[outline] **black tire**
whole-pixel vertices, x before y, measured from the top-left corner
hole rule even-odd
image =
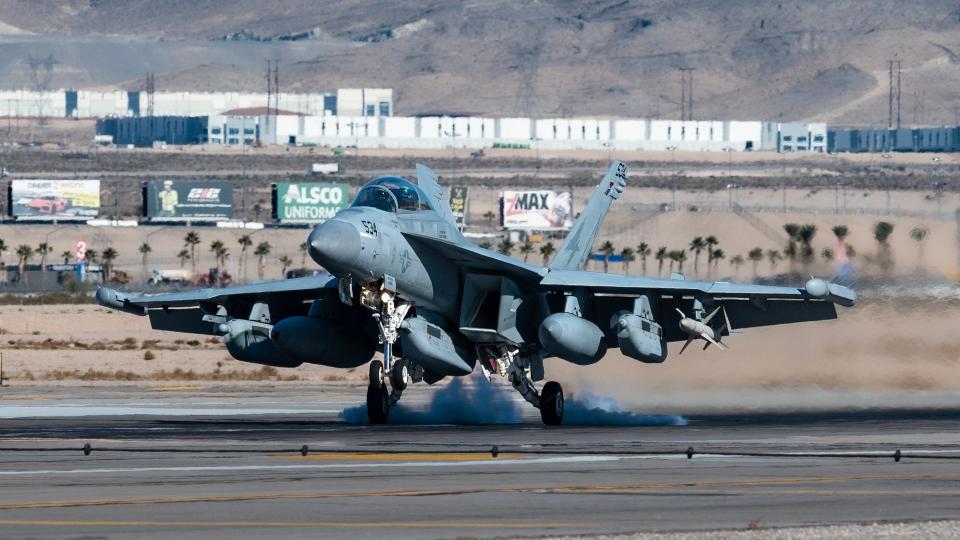
[[[384,385],[377,386],[370,384],[367,390],[367,411],[370,424],[386,424],[389,413],[389,393]]]
[[[400,359],[393,364],[391,371],[391,384],[393,389],[401,392],[406,389],[409,380],[408,367],[408,362],[404,359]]]
[[[373,360],[369,366],[369,386],[379,388],[383,387],[384,380],[383,373],[384,369],[383,362],[379,360]]]
[[[545,425],[558,425],[562,423],[564,408],[564,400],[562,388],[560,384],[554,381],[551,381],[545,384],[540,394],[539,405],[542,420]]]

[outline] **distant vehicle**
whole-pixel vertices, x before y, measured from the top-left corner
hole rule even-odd
[[[148,281],[151,285],[166,284],[183,284],[192,283],[192,274],[190,270],[182,269],[165,270],[161,269],[154,269]]]
[[[26,206],[40,213],[44,213],[51,214],[60,213],[66,210],[67,204],[67,200],[57,196],[49,196],[47,197],[43,197],[31,199],[26,203]]]
[[[312,163],[311,166],[310,173],[315,174],[337,174],[339,171],[339,167],[338,163]]]

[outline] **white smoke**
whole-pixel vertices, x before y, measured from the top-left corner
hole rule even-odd
[[[430,425],[445,424],[468,425],[518,424],[524,422],[524,413],[527,408],[532,412],[533,408],[519,399],[519,395],[509,386],[493,383],[475,372],[472,376],[455,378],[433,394],[429,403],[425,408],[406,404],[401,400],[391,409],[388,419],[389,424],[411,424]],[[651,415],[624,411],[615,399],[588,394],[577,396],[570,395],[565,401],[564,425],[643,426],[686,425],[686,418],[674,415]],[[339,418],[347,423],[360,424],[368,422],[366,405],[359,405],[342,410]]]

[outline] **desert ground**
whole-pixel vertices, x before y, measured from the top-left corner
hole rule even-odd
[[[792,391],[842,393],[850,395],[894,393],[953,392],[960,390],[960,336],[955,331],[955,321],[960,311],[960,294],[953,286],[947,290],[930,290],[926,296],[896,297],[879,290],[863,297],[862,306],[840,310],[838,320],[746,331],[726,338],[730,351],[692,347],[682,355],[676,355],[680,344],[671,344],[672,356],[663,365],[643,365],[613,351],[595,366],[579,367],[554,359],[546,361],[547,377],[559,380],[571,390],[613,397],[628,405],[692,403],[708,399],[726,400],[728,406],[742,405],[754,392],[768,401],[778,396],[789,401]],[[151,331],[147,319],[114,312],[91,304],[35,306],[8,305],[0,307],[0,343],[5,379],[10,385],[109,385],[133,382],[158,386],[234,384],[291,385],[326,383],[365,385],[366,369],[340,370],[313,365],[277,370],[232,360],[217,337]],[[816,406],[818,400],[806,399],[797,406]]]

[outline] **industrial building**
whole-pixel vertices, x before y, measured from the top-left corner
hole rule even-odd
[[[172,145],[207,144],[208,125],[208,117],[204,116],[195,117],[173,116],[155,116],[153,117],[114,118],[101,119],[97,121],[96,132],[99,137],[110,137],[110,142],[119,146],[151,147],[160,143]]]
[[[932,128],[870,129],[833,129],[828,131],[828,152],[840,152],[960,152],[960,127],[937,127]]]
[[[267,93],[213,92],[167,92],[117,91],[107,92],[72,90],[52,91],[0,90],[0,117],[93,118],[113,118],[147,116],[206,116],[233,109],[259,107],[267,104]],[[340,89],[333,93],[280,93],[275,96],[275,108],[292,111],[306,115],[392,116],[393,112],[392,89],[361,88],[357,89]]]

